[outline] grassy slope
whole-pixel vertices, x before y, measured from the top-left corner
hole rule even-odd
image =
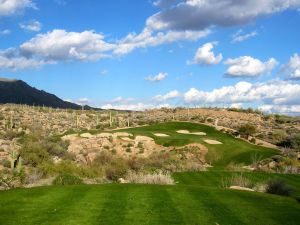
[[[217,187],[221,188],[226,181],[230,180],[233,176],[237,175],[241,175],[257,184],[260,183],[265,183],[269,180],[281,180],[288,184],[288,185],[292,187],[293,191],[293,197],[300,198],[300,174],[274,174],[258,172],[245,172],[241,173],[237,172],[219,171],[208,171],[206,172],[191,172],[173,173],[173,177],[176,181],[178,185],[188,185],[208,187]]]
[[[130,225],[139,224],[217,224],[244,224],[259,225],[264,224],[273,225],[278,224],[293,225],[299,224],[300,216],[300,204],[293,199],[271,195],[223,189],[184,185],[172,186],[140,185],[130,185],[112,184],[110,185],[55,187],[46,187],[30,189],[19,189],[0,192],[0,224],[11,225],[30,224],[126,224]]]
[[[231,163],[229,162],[250,164],[252,156],[256,154],[262,156],[263,158],[268,157],[279,153],[278,150],[271,149],[260,146],[250,144],[240,139],[237,139],[229,135],[218,131],[214,128],[206,125],[184,122],[169,122],[160,124],[143,127],[127,129],[128,130],[121,130],[132,133],[135,135],[143,135],[151,137],[155,139],[156,143],[167,146],[180,146],[185,145],[191,143],[199,143],[203,144],[209,148],[208,158],[214,158],[215,162],[213,163],[215,167],[223,167]],[[180,130],[184,130],[182,129],[192,132],[204,132],[208,135],[204,136],[201,136],[189,134],[179,134],[175,131]],[[214,139],[219,141],[223,143],[222,145],[210,145],[205,143],[202,139]],[[171,137],[158,137],[153,134],[155,133],[162,133],[169,134]]]

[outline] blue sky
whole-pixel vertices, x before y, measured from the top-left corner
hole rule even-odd
[[[300,114],[300,42],[300,0],[270,0],[262,2],[258,0],[246,0],[242,1],[230,0],[160,0],[156,1],[144,0],[104,0],[100,1],[92,0],[79,1],[61,0],[0,0],[0,76],[21,79],[38,88],[55,94],[63,99],[104,108],[135,109],[144,109],[165,106],[199,106],[258,107],[264,111],[294,114]]]

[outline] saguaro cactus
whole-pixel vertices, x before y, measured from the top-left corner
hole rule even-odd
[[[11,113],[10,118],[10,127],[8,128],[13,129],[14,124],[13,121],[13,115]]]
[[[18,158],[18,155],[16,151],[14,150],[12,150],[9,156],[9,160],[11,165],[11,170],[14,170],[15,166],[15,163]]]
[[[17,171],[20,172],[21,172],[22,168],[22,162],[23,160],[21,156],[18,156],[18,157],[17,161],[18,159],[17,166]]]
[[[112,113],[111,110],[109,114],[110,116],[110,127],[112,127],[113,121]]]
[[[79,128],[79,117],[80,116],[76,115],[76,128]]]
[[[100,125],[99,124],[99,115],[97,113],[96,118],[96,126]]]

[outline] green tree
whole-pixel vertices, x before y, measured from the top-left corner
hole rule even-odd
[[[240,134],[241,135],[247,138],[248,140],[249,136],[255,135],[254,134],[256,133],[256,129],[255,126],[252,125],[248,123],[247,124],[241,125],[238,130],[238,131]]]

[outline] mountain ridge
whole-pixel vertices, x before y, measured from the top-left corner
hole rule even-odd
[[[21,80],[10,79],[4,78],[0,78],[0,104],[6,104],[10,103],[17,104],[23,104],[30,105],[43,106],[55,108],[70,109],[81,109],[82,106],[71,102],[65,101],[61,99],[55,95],[47,92],[43,90],[40,90],[27,84],[27,83]],[[85,108],[90,109],[91,107],[85,105]]]

